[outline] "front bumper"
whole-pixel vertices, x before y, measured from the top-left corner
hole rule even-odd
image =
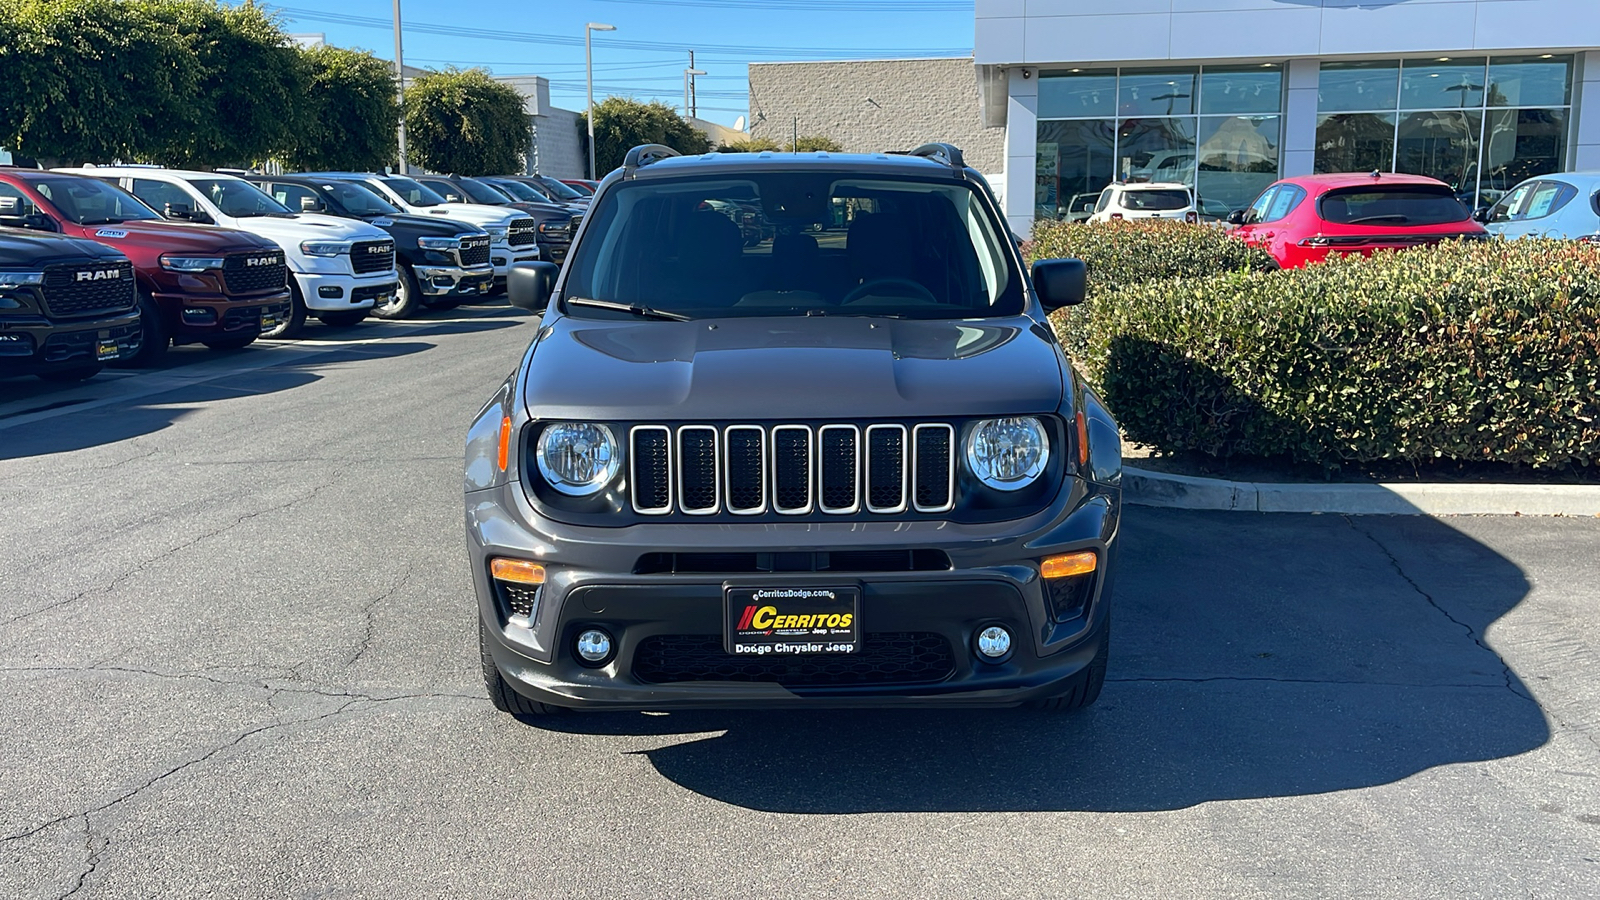
[[[282,319],[290,313],[291,298],[286,290],[277,294],[241,299],[218,295],[196,295],[181,293],[158,292],[151,295],[161,313],[168,333],[176,343],[188,343],[214,338],[239,336],[260,332],[263,315]]]
[[[444,266],[427,266],[419,265],[412,268],[422,295],[433,297],[458,296],[474,296],[490,290],[494,282],[494,272],[491,266],[467,268]]]
[[[64,323],[36,316],[16,317],[0,317],[0,375],[21,375],[73,368],[129,358],[138,351],[143,338],[137,310],[127,314],[89,321]],[[116,345],[116,356],[101,356],[100,347]]]
[[[1053,510],[1025,520],[969,526],[945,522],[811,523],[744,525],[644,524],[612,529],[562,525],[506,511],[517,485],[467,495],[467,533],[474,583],[489,651],[505,680],[526,697],[563,707],[606,709],[815,706],[1009,706],[1058,695],[1101,649],[1115,572],[1120,491],[1075,483]],[[752,669],[745,675],[767,680],[730,680],[749,657],[717,657],[724,626],[724,589],[729,586],[814,587],[860,585],[863,656],[848,659],[870,670],[832,681]],[[785,574],[633,574],[645,554],[729,552],[836,552],[885,549],[937,550],[950,558],[949,570],[841,573],[804,571]],[[1043,556],[1094,548],[1101,561],[1091,595],[1078,614],[1058,622],[1036,564]],[[513,616],[488,573],[491,556],[537,560],[548,575],[532,617]],[[601,668],[584,666],[572,650],[577,633],[592,626],[611,634],[616,652]],[[931,649],[928,664],[912,672],[866,651],[915,637]],[[983,661],[973,650],[974,634],[990,624],[1004,625],[1014,636],[1011,654],[998,662]],[[697,659],[723,671],[708,677],[661,663],[670,650],[697,641],[704,646]],[[825,666],[842,657],[806,657]]]
[[[317,312],[369,309],[381,298],[392,297],[398,288],[395,270],[390,270],[369,275],[355,275],[294,272],[291,276],[296,279],[307,309]]]
[[[540,261],[542,257],[538,244],[521,245],[513,247],[503,243],[491,244],[491,265],[494,277],[494,284],[498,286],[504,285],[507,273],[512,265],[519,263]]]

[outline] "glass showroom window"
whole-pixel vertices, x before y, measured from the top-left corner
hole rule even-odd
[[[1037,132],[1036,215],[1081,221],[1092,213],[1094,201],[1106,184],[1117,179],[1183,183],[1195,187],[1202,214],[1218,216],[1245,205],[1279,174],[1283,69],[1277,63],[1251,66],[1158,69],[1076,70],[1041,73]]]
[[[1315,164],[1317,172],[1392,171],[1428,175],[1450,184],[1464,202],[1474,206],[1488,205],[1521,180],[1564,169],[1569,120],[1572,57],[1548,54],[1528,57],[1446,57],[1398,61],[1329,62],[1321,64]]]

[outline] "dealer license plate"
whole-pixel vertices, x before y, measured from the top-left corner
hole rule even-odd
[[[100,340],[97,345],[96,352],[96,357],[97,361],[113,360],[118,358],[120,352],[116,340]]]
[[[278,320],[276,316],[264,314],[261,318],[260,326],[260,330],[264,331],[268,331],[274,328],[278,325]]]
[[[747,656],[772,655],[848,654],[859,652],[861,588],[852,587],[730,587],[725,590],[725,647],[730,654]]]
[[[385,305],[391,302],[393,295],[386,293],[376,295],[374,302],[375,305]]]

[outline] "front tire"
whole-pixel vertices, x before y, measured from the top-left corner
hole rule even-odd
[[[320,313],[318,317],[325,325],[336,327],[347,327],[355,325],[367,318],[369,310],[363,309],[362,310],[329,312]]]
[[[500,673],[488,649],[487,627],[479,620],[479,642],[482,673],[489,699],[496,709],[520,718],[547,717],[565,712],[564,708],[531,700],[516,692]]]
[[[1109,647],[1110,622],[1108,617],[1102,631],[1100,648],[1087,667],[1073,678],[1068,689],[1058,696],[1036,701],[1031,704],[1032,708],[1050,711],[1068,711],[1084,709],[1094,704],[1098,698],[1105,682]]]
[[[419,284],[411,267],[407,265],[401,265],[398,272],[399,276],[396,289],[390,302],[372,306],[371,314],[381,319],[399,319],[411,317],[417,313],[422,305],[423,297]]]
[[[150,295],[142,289],[138,293],[137,302],[140,315],[142,336],[139,350],[128,358],[115,360],[113,365],[119,368],[146,368],[156,366],[165,358],[171,342],[159,309]]]
[[[290,309],[287,315],[281,318],[278,325],[271,329],[260,333],[259,338],[285,340],[296,338],[303,329],[307,316],[307,308],[296,278],[291,274],[289,284],[291,296]]]

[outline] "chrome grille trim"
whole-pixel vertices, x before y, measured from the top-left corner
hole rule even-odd
[[[803,515],[811,512],[814,505],[816,478],[816,445],[812,435],[812,429],[805,425],[779,425],[771,428],[771,440],[773,499],[773,507],[776,512],[786,515]],[[782,506],[778,498],[778,467],[780,463],[778,447],[778,434],[789,431],[797,431],[804,434],[806,444],[805,503],[799,506],[787,507]]]
[[[643,515],[666,515],[673,511],[674,505],[672,468],[672,447],[673,441],[671,429],[663,425],[638,425],[629,430],[629,479],[631,500],[634,512]],[[638,449],[638,437],[645,432],[659,432],[665,436],[666,458],[663,471],[658,474],[666,481],[666,500],[664,505],[659,507],[642,507],[639,502],[640,494],[639,487],[638,463],[641,455]]]
[[[845,515],[857,513],[861,510],[862,435],[859,426],[848,424],[823,425],[818,431],[817,448],[818,460],[818,505],[823,513],[835,515]],[[851,477],[853,481],[852,490],[853,501],[849,506],[831,507],[826,503],[825,495],[826,486],[823,482],[823,474],[822,455],[825,451],[827,433],[835,431],[844,431],[852,434],[854,448],[853,461],[850,467]]]
[[[955,431],[952,425],[940,423],[923,423],[913,427],[910,451],[912,469],[911,486],[913,508],[920,513],[937,513],[950,511],[954,508],[955,488]],[[920,481],[919,471],[922,460],[920,437],[923,433],[938,430],[946,433],[947,463],[945,467],[947,476],[946,501],[943,505],[925,506],[916,500],[915,494]]]
[[[733,425],[724,429],[720,462],[723,473],[722,487],[724,500],[729,512],[735,515],[758,515],[765,512],[768,504],[767,497],[767,443],[765,430],[758,425]],[[744,432],[754,432],[756,437],[754,445],[757,453],[755,472],[760,501],[755,505],[750,507],[735,507],[735,498],[733,451],[733,435]]]
[[[894,424],[877,424],[868,427],[865,432],[865,448],[863,474],[865,501],[868,512],[879,514],[896,514],[906,511],[908,498],[907,431],[904,425]],[[886,431],[898,433],[900,450],[899,479],[899,503],[891,506],[879,506],[872,502],[873,479],[872,474],[872,444],[874,434]]]
[[[678,428],[676,445],[677,455],[677,464],[676,468],[680,511],[689,515],[715,515],[721,508],[721,495],[720,474],[721,465],[720,454],[721,445],[717,427],[706,425],[689,425]],[[689,455],[685,448],[685,441],[691,434],[709,432],[712,450],[711,470],[709,479],[712,493],[712,503],[708,506],[690,508],[688,504],[689,491],[684,469],[685,458]]]

